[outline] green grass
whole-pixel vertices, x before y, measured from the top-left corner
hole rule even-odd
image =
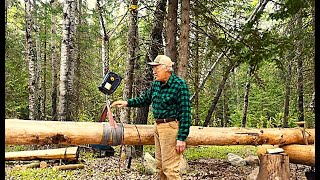
[[[248,146],[240,145],[234,146],[198,146],[188,147],[186,151],[185,152],[185,156],[187,160],[207,159],[208,158],[227,159],[227,155],[228,153],[232,153],[244,158],[248,156],[249,155],[256,155],[257,147],[253,146]]]
[[[236,154],[244,158],[248,156],[249,155],[256,155],[256,150],[257,152],[258,147],[253,146],[239,145],[235,145],[231,146],[189,146],[186,150],[184,154],[186,158],[186,159],[191,160],[204,159],[208,158],[227,159],[227,154],[230,153]],[[155,153],[154,152],[154,146],[144,146],[144,152],[148,152],[151,154]]]

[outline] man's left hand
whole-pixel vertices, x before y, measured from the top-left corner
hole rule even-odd
[[[186,148],[186,142],[184,141],[177,140],[176,147],[177,154],[178,152],[179,154],[183,152]]]

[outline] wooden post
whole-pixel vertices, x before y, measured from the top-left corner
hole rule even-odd
[[[262,154],[259,156],[260,162],[259,173],[257,177],[257,179],[262,180],[289,180],[290,178],[289,159],[288,155],[285,153],[281,153],[279,154]]]

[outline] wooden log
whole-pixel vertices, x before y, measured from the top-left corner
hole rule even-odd
[[[24,170],[30,168],[35,168],[40,166],[40,163],[39,162],[36,162],[32,163],[24,165],[18,165],[13,168],[16,170]]]
[[[276,180],[274,179],[281,180],[289,180],[290,178],[289,158],[285,153],[280,153],[282,154],[261,154],[259,157],[260,161],[259,174],[258,173],[257,179],[262,180]]]
[[[313,145],[301,145],[293,144],[291,145],[286,145],[280,146],[283,150],[284,148],[284,153],[288,154],[290,163],[307,165],[315,167],[315,146]],[[266,149],[280,147],[277,145],[278,146],[267,145],[263,145],[259,147],[257,151],[258,157],[260,154],[264,154],[266,151]]]
[[[52,160],[56,159],[71,160],[77,160],[79,156],[79,154],[78,147],[65,147],[67,148],[52,149],[42,150],[24,151],[10,152],[6,152],[5,155],[5,160],[8,161],[15,161],[20,160],[18,161],[37,160]]]
[[[62,170],[77,169],[83,169],[84,167],[84,165],[82,164],[69,164],[67,165],[55,166],[52,168],[58,170]]]
[[[140,137],[142,145],[154,145],[154,129],[153,125],[146,125],[118,124],[118,129],[112,129],[108,123],[104,122],[81,122],[59,121],[39,121],[29,120],[7,119],[5,121],[5,144],[9,145],[28,144],[66,144],[70,145],[93,144],[97,144],[120,145],[121,140],[119,144],[115,143],[115,139],[123,139],[123,144],[132,145],[139,145],[140,143],[139,137]],[[298,128],[268,128],[264,129],[244,128],[236,128],[238,127],[225,128],[191,126],[190,129],[190,133],[187,142],[188,145],[251,145],[274,144],[304,144],[302,129]],[[314,141],[315,129],[305,129],[305,137],[311,145]],[[110,131],[116,132],[110,134]],[[119,127],[123,127],[123,131]],[[120,134],[120,138],[116,136]]]

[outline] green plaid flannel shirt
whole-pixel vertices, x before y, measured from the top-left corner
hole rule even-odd
[[[187,136],[189,135],[189,131],[191,123],[191,114],[190,95],[187,84],[184,80],[172,73],[166,84],[159,81],[153,81],[150,88],[147,90],[140,96],[136,98],[127,100],[128,104],[127,107],[143,107],[148,106],[152,103],[152,109],[154,117],[158,119],[169,118],[177,118],[180,122],[179,129],[177,137],[177,140],[186,141]]]

